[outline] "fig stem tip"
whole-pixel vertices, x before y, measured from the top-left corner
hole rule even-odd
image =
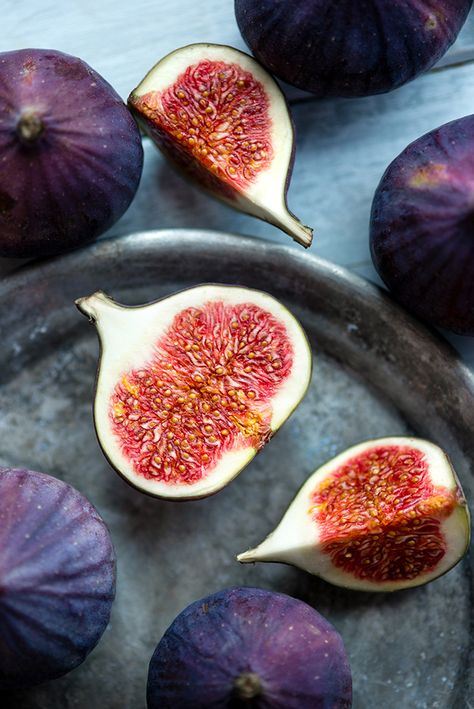
[[[109,306],[114,302],[102,291],[97,291],[90,295],[75,300],[75,304],[78,309],[92,321],[95,322],[101,309],[105,306]]]

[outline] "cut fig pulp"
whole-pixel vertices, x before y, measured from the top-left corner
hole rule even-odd
[[[231,47],[208,44],[193,44],[174,51],[155,65],[129,97],[129,106],[144,129],[167,157],[189,177],[212,194],[235,208],[274,224],[307,248],[312,240],[312,230],[305,226],[287,210],[286,193],[293,162],[294,132],[285,98],[275,81],[253,58]]]
[[[101,344],[101,354],[94,411],[95,423],[100,444],[109,461],[126,480],[141,490],[155,496],[174,499],[192,499],[214,494],[236,476],[288,417],[306,392],[311,374],[311,353],[306,337],[299,323],[285,307],[268,294],[244,288],[218,285],[202,285],[141,307],[127,307],[117,304],[101,291],[77,301],[78,308],[96,324]]]
[[[455,473],[445,453],[437,446],[426,441],[412,438],[394,437],[365,442],[349,449],[324,465],[309,478],[292,503],[276,530],[260,546],[237,556],[240,562],[273,561],[293,564],[336,585],[367,591],[391,591],[423,584],[445,573],[459,561],[468,549],[470,533],[469,511]]]

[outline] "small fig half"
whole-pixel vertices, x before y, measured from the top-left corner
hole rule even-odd
[[[140,307],[127,307],[117,304],[101,291],[76,302],[79,309],[96,323],[101,344],[101,354],[94,411],[95,423],[100,444],[109,461],[126,480],[141,490],[155,496],[174,499],[200,498],[215,493],[237,475],[289,416],[306,392],[311,374],[311,354],[307,339],[299,323],[283,305],[266,293],[234,286],[202,285]]]
[[[260,589],[237,587],[218,592],[191,604],[173,622],[157,646],[150,663],[147,690],[147,709],[277,709],[350,709],[352,702],[352,686],[350,666],[341,638],[333,626],[310,606],[289,596]]]
[[[66,483],[43,473],[27,470],[0,467],[0,690],[30,687],[61,676],[78,666],[98,642],[108,623],[115,592],[115,555],[109,533],[100,515],[83,495]]]
[[[155,65],[129,97],[129,105],[140,123],[164,154],[189,177],[215,196],[235,208],[274,224],[307,248],[312,240],[312,230],[301,223],[287,210],[286,193],[293,163],[294,145],[294,131],[285,98],[275,81],[253,58],[231,47],[209,44],[193,44],[174,51]]]
[[[336,585],[366,591],[393,591],[426,583],[450,570],[468,550],[470,535],[470,522],[468,508],[455,473],[445,453],[434,444],[420,439],[394,437],[365,442],[349,449],[324,465],[309,478],[292,503],[276,530],[259,546],[238,556],[240,562],[273,561],[293,564]]]

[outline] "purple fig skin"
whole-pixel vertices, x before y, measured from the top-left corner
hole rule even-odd
[[[17,257],[34,257],[54,254],[72,249],[96,237],[114,224],[129,206],[138,187],[143,163],[143,151],[140,134],[136,123],[120,97],[101,76],[80,59],[54,50],[25,49],[0,54],[0,153],[3,158],[0,162],[0,256]]]
[[[115,592],[115,554],[108,530],[95,508],[76,490],[64,482],[45,474],[22,469],[0,468],[0,690],[29,687],[59,677],[79,665],[98,642],[108,623]]]
[[[190,605],[176,618],[159,643],[150,662],[147,693],[148,709],[276,709],[350,709],[352,702],[352,685],[350,668],[341,638],[332,625],[307,604],[285,595],[255,588],[231,588],[209,596]]]
[[[455,40],[472,5],[472,0],[335,0],[293,0],[289,3],[278,0],[235,0],[235,14],[242,36],[258,60],[271,72],[281,79],[319,97],[337,96],[346,97],[366,96],[390,91],[411,80],[435,64]]]
[[[370,240],[373,262],[380,276],[397,300],[419,317],[431,324],[465,335],[474,335],[474,205],[473,198],[474,168],[474,116],[469,116],[449,123],[423,136],[408,146],[388,167],[376,191],[372,207]]]

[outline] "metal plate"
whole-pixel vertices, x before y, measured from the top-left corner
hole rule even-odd
[[[99,243],[50,262],[39,263],[3,281],[0,287],[0,462],[45,471],[71,482],[96,505],[110,527],[118,555],[118,586],[111,624],[100,643],[82,666],[64,678],[32,690],[2,696],[2,709],[144,709],[148,661],[157,642],[175,615],[191,601],[229,585],[252,585],[286,592],[311,604],[336,625],[345,640],[354,673],[354,709],[393,707],[416,709],[468,708],[474,696],[474,636],[472,632],[472,567],[468,558],[442,578],[424,587],[389,595],[342,591],[295,569],[277,564],[240,566],[233,556],[260,541],[272,530],[303,481],[322,462],[356,442],[373,437],[414,432],[438,443],[449,452],[471,502],[473,497],[474,389],[472,378],[449,346],[419,325],[375,287],[304,252],[248,238],[210,232],[176,230],[136,234]],[[269,445],[232,484],[211,499],[189,503],[168,503],[151,499],[128,487],[109,467],[98,448],[92,425],[91,408],[98,348],[94,330],[75,309],[73,299],[102,288],[124,303],[138,304],[204,281],[247,285],[268,291],[284,301],[302,321],[314,348],[315,364],[312,387],[302,404]]]

